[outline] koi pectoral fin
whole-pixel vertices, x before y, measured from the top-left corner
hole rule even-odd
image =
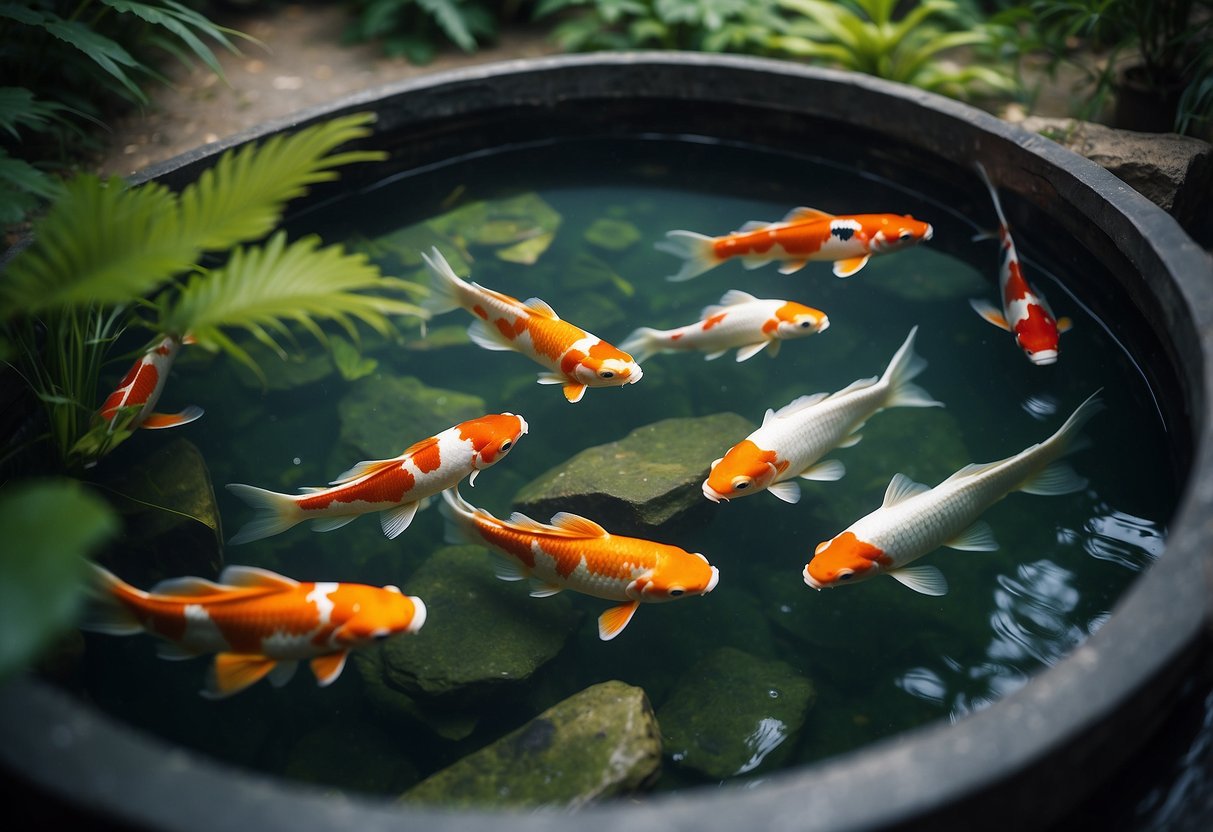
[[[863,256],[835,261],[833,268],[834,275],[840,278],[845,278],[853,275],[862,269],[867,263],[871,255],[863,255]]]
[[[987,301],[979,299],[971,299],[970,304],[975,311],[986,321],[1006,331],[1011,331],[1011,327],[1006,320],[1002,312]]]
[[[600,639],[604,641],[612,640],[627,626],[639,606],[639,601],[630,601],[607,610],[600,615],[598,621]]]
[[[1064,333],[1073,328],[1073,322],[1071,318],[1067,317],[1064,317],[1057,319],[1056,324],[1059,333]]]
[[[277,661],[261,655],[251,654],[219,653],[215,658],[207,677],[207,688],[201,693],[204,697],[214,699],[225,698],[241,691],[264,678],[275,669]]]
[[[195,421],[204,414],[204,410],[196,406],[190,406],[177,413],[173,414],[153,413],[148,416],[140,423],[140,427],[148,429],[163,429],[175,427]]]
[[[325,687],[333,683],[341,674],[344,668],[348,654],[347,650],[337,652],[312,659],[309,664],[319,686]]]
[[[563,385],[563,392],[566,400],[572,403],[576,403],[580,401],[587,389],[587,385],[571,382]]]

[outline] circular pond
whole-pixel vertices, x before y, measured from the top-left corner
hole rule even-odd
[[[742,362],[669,352],[646,358],[641,384],[590,390],[573,406],[554,387],[535,385],[532,363],[467,342],[465,312],[435,317],[424,334],[406,323],[401,343],[364,342],[273,370],[269,392],[219,362],[185,355],[174,370],[172,400],[206,403],[206,419],[180,432],[199,448],[216,485],[241,481],[281,491],[326,482],[359,459],[391,457],[421,437],[482,412],[517,411],[531,426],[515,451],[462,494],[502,518],[517,506],[541,520],[560,508],[586,514],[616,532],[646,536],[702,553],[721,571],[711,595],[641,608],[615,641],[600,642],[594,620],[608,603],[585,597],[529,598],[525,586],[496,582],[484,554],[444,546],[442,517],[426,510],[394,541],[370,518],[321,536],[301,528],[225,551],[226,562],[261,566],[299,578],[433,587],[424,637],[440,632],[443,612],[466,623],[454,640],[390,644],[360,654],[332,688],[299,678],[280,690],[264,684],[218,704],[198,697],[202,662],[160,663],[147,639],[89,638],[83,673],[89,707],[25,682],[5,692],[6,754],[51,792],[70,781],[83,806],[154,826],[197,826],[179,806],[221,804],[232,822],[323,823],[499,825],[503,815],[483,809],[436,815],[442,796],[400,807],[381,802],[583,690],[614,679],[643,690],[655,709],[666,760],[643,803],[603,803],[580,812],[577,823],[847,828],[999,817],[1007,826],[1046,825],[1082,800],[1141,745],[1203,647],[1201,519],[1206,511],[1208,302],[1188,285],[1209,277],[1209,262],[1168,217],[1093,165],[968,107],[867,78],[744,59],[627,55],[517,63],[442,76],[357,99],[241,140],[351,112],[374,110],[379,120],[365,145],[392,151],[387,162],[352,167],[297,206],[287,227],[365,252],[389,274],[425,281],[419,253],[438,245],[461,275],[520,298],[539,296],[569,320],[617,344],[640,325],[666,329],[697,321],[730,290],[801,302],[828,314],[829,329]],[[950,591],[935,598],[887,578],[816,594],[800,576],[815,547],[877,507],[895,473],[932,486],[967,464],[1006,458],[1050,436],[1096,390],[1104,405],[1068,461],[1085,485],[1056,495],[1013,494],[983,515],[999,545],[996,551],[939,550],[925,559],[945,575]],[[827,455],[847,467],[841,480],[804,482],[794,506],[763,493],[715,505],[684,485],[636,507],[602,495],[637,495],[688,458],[704,467],[759,425],[766,410],[880,374],[914,329],[913,349],[928,365],[913,381],[945,407],[888,407],[863,427],[862,442]],[[873,260],[846,280],[816,262],[791,275],[728,263],[683,284],[665,281],[679,263],[653,246],[674,228],[720,235],[750,220],[776,221],[798,204],[836,213],[895,212],[932,223],[931,240]],[[1026,273],[1068,323],[1056,365],[1033,366],[1007,334],[974,314],[970,299],[997,300],[998,243],[971,239],[996,223],[976,162],[997,182]],[[190,182],[223,149],[206,149],[151,173],[170,186]],[[229,537],[251,511],[224,492],[218,502]],[[311,781],[349,795],[337,806],[293,781]],[[560,815],[518,816],[527,826],[567,825]],[[593,488],[564,489],[586,469]],[[450,681],[478,661],[477,680]]]

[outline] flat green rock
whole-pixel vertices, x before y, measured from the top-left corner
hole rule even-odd
[[[626,534],[699,525],[711,518],[712,504],[702,496],[702,484],[714,459],[754,430],[754,424],[733,412],[700,417],[667,419],[638,428],[620,440],[586,449],[546,472],[520,490],[513,501],[519,510],[543,521],[559,510],[582,514],[600,523],[611,532]]]
[[[549,807],[574,809],[602,799],[636,791],[653,780],[661,766],[661,740],[652,709],[643,690],[618,681],[609,681],[590,687],[551,707],[521,728],[426,779],[404,794],[401,801],[438,804],[447,807]]]
[[[722,648],[688,670],[658,712],[666,754],[680,765],[717,780],[775,768],[792,752],[816,694],[812,683],[785,662],[758,658],[735,648]]]

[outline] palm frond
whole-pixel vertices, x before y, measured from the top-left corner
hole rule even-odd
[[[230,35],[250,40],[254,39],[232,29],[215,24],[199,13],[170,0],[162,5],[155,5],[124,0],[101,0],[104,4],[121,13],[129,13],[155,26],[162,27],[187,46],[193,54],[219,76],[223,78],[223,72],[212,50],[200,39],[199,34],[211,38],[234,54],[240,54],[228,36]]]
[[[180,195],[182,226],[204,250],[216,250],[261,238],[278,223],[284,202],[306,193],[307,185],[336,178],[335,167],[355,162],[383,160],[387,154],[377,151],[354,151],[331,153],[339,145],[371,134],[367,125],[375,117],[371,114],[355,114],[310,127],[289,136],[277,135],[258,145],[251,144],[224,154],[213,168],[208,169]]]
[[[362,254],[348,254],[339,244],[321,249],[319,237],[309,236],[287,245],[285,232],[278,232],[262,247],[236,249],[225,266],[209,273],[193,275],[180,292],[161,304],[158,326],[165,332],[190,333],[204,347],[227,352],[259,374],[255,362],[221,330],[238,327],[281,354],[279,338],[290,333],[288,323],[304,328],[320,341],[326,340],[318,321],[334,321],[356,338],[356,320],[384,334],[393,330],[388,315],[426,315],[417,305],[366,292],[399,288],[403,282],[385,278]]]

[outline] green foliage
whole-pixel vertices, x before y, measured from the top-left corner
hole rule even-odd
[[[197,59],[219,73],[219,63],[207,41],[235,52],[232,37],[247,37],[217,24],[175,0],[136,2],[121,0],[28,0],[18,3],[0,1],[0,76],[8,86],[0,94],[0,222],[12,222],[21,218],[43,199],[49,199],[55,183],[54,169],[68,166],[88,148],[90,132],[81,129],[82,122],[97,123],[119,107],[145,104],[149,100],[144,85],[161,77],[155,68],[167,57],[188,65]]]
[[[5,544],[0,553],[0,681],[33,659],[56,635],[70,626],[78,607],[88,567],[86,556],[115,535],[120,526],[117,515],[103,500],[86,491],[80,483],[69,480],[47,480],[6,486],[0,493],[0,529],[4,530]]]
[[[405,57],[414,63],[425,64],[432,60],[443,40],[456,45],[465,52],[475,52],[482,42],[494,39],[501,23],[509,19],[517,9],[519,2],[495,2],[491,0],[354,0],[350,4],[355,16],[345,32],[345,39],[356,42],[377,40],[388,55]]]
[[[790,23],[788,34],[774,38],[772,43],[780,51],[794,56],[816,59],[841,68],[861,72],[956,97],[966,97],[976,92],[1007,94],[1015,89],[1014,79],[1006,72],[975,62],[958,63],[945,60],[944,55],[959,48],[989,47],[997,42],[996,29],[978,19],[967,7],[953,0],[931,0],[903,5],[894,0],[846,0],[842,3],[819,0],[778,0],[780,7],[797,15]],[[894,18],[899,6],[906,9],[901,18]]]
[[[356,114],[225,153],[215,165],[179,195],[156,182],[129,188],[120,180],[81,176],[65,184],[62,195],[34,228],[34,243],[14,257],[0,276],[0,322],[10,343],[17,348],[21,372],[47,410],[50,440],[69,468],[93,463],[130,435],[118,419],[111,425],[99,424],[93,415],[102,363],[119,335],[130,326],[181,336],[191,333],[204,348],[225,351],[260,374],[255,362],[224,330],[241,328],[281,353],[278,341],[296,326],[324,339],[321,321],[334,321],[354,337],[358,321],[383,334],[392,330],[388,315],[421,315],[418,307],[390,296],[416,287],[382,275],[360,255],[348,255],[338,247],[321,248],[313,236],[289,245],[281,232],[262,246],[235,249],[224,261],[224,251],[258,239],[277,225],[288,200],[305,193],[309,184],[334,178],[336,166],[384,157],[373,151],[336,151],[343,143],[369,135],[370,116]],[[222,263],[209,269],[199,266],[204,256]]]
[[[541,0],[535,11],[536,19],[578,7],[581,13],[569,16],[555,27],[554,37],[564,50],[574,51],[609,49],[658,48],[727,52],[767,53],[771,36],[785,31],[786,23],[777,11],[774,0]]]

